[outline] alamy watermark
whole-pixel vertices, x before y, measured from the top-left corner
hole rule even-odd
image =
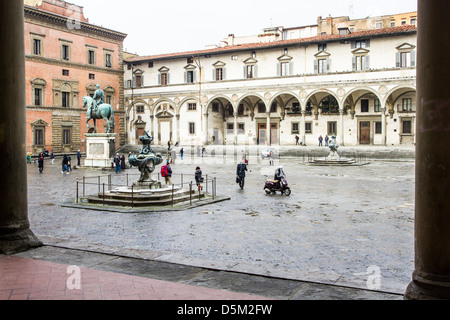
[[[81,269],[77,266],[72,265],[74,266],[69,266],[67,269],[67,274],[71,275],[67,278],[66,282],[66,285],[67,289],[72,290],[80,290],[81,288]]]
[[[366,285],[369,290],[377,290],[381,289],[381,280],[382,278],[381,271],[380,267],[374,265],[370,265],[367,269],[365,273],[358,273],[353,275],[358,276],[367,276],[367,278]]]
[[[81,29],[81,24],[80,22],[82,17],[82,13],[81,8],[75,5],[71,5],[67,7],[68,11],[72,13],[69,17],[66,24],[68,29],[72,31],[72,30],[77,29]]]

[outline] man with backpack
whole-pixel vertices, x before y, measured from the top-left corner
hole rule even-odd
[[[170,162],[168,160],[165,166],[164,164],[161,168],[161,176],[165,178],[165,182],[166,186],[168,183],[169,185],[171,184],[171,180],[172,170],[170,166]]]

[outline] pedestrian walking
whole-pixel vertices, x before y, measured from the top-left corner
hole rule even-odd
[[[38,157],[38,165],[39,173],[42,173],[44,168],[44,157],[43,153],[40,153]]]
[[[200,184],[203,183],[204,179],[202,176],[202,172],[199,166],[197,166],[196,169],[195,174],[195,178],[199,193],[202,189],[203,191],[203,186]]]
[[[62,173],[66,172],[66,174],[69,174],[70,173],[68,168],[69,162],[69,157],[65,154],[64,154],[62,162]]]
[[[329,138],[327,134],[324,139],[325,143],[325,146],[328,146],[329,142]]]
[[[55,158],[54,153],[55,152],[51,151],[50,156],[52,166],[54,163]]]
[[[68,169],[68,172],[71,172],[72,171],[71,164],[71,159],[70,155],[67,156],[68,160],[68,166],[67,164]]]
[[[202,157],[204,157],[206,153],[206,149],[204,145],[202,148]]]
[[[168,151],[170,151],[171,146],[170,141],[169,139],[168,144]]]
[[[180,150],[180,157],[182,161],[183,159],[183,157],[184,151],[182,147]]]
[[[273,157],[274,159],[273,154],[273,153],[271,150],[269,153],[269,166],[273,166],[274,164]]]
[[[161,176],[165,178],[165,184],[167,185],[171,185],[171,177],[173,172],[170,166],[170,162],[168,161],[167,160],[166,165],[161,166]]]
[[[115,157],[114,156],[115,172],[116,174],[121,172],[121,163],[119,154],[117,153]]]
[[[299,145],[299,136],[297,135],[295,136],[296,144],[297,145]]]
[[[197,157],[200,157],[201,150],[200,146],[197,146]]]
[[[80,166],[81,164],[81,153],[79,149],[77,152],[77,166]]]
[[[247,165],[245,159],[241,159],[241,162],[237,165],[236,172],[236,182],[239,183],[240,188],[243,189],[244,187],[246,173],[244,172],[248,171],[247,169]]]
[[[125,170],[126,166],[126,162],[125,157],[122,153],[121,159],[120,157],[121,163],[121,170]]]
[[[320,135],[318,139],[319,141],[319,146],[322,146],[323,137]]]

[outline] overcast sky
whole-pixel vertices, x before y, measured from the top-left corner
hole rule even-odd
[[[171,53],[203,49],[206,45],[217,44],[223,39],[232,33],[236,36],[257,35],[265,28],[278,26],[293,27],[316,24],[318,16],[348,16],[352,19],[417,11],[417,0],[284,0],[280,1],[268,0],[251,1],[247,0],[228,0],[224,1],[202,0],[162,0],[157,1],[141,0],[70,0],[68,1],[84,7],[84,13],[91,23],[128,34],[124,44],[124,50],[141,55],[150,55],[162,53]]]

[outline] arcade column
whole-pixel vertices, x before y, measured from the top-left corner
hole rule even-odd
[[[450,34],[450,20],[443,18],[443,12],[450,12],[450,2],[446,0],[418,0],[418,50],[417,73],[417,108],[416,119],[417,123],[416,152],[415,227],[415,267],[412,278],[405,294],[405,299],[450,299],[450,202],[447,194],[450,189],[450,148],[443,142],[450,131],[450,91],[448,87],[448,76],[450,72],[450,60],[448,56],[450,49],[450,41],[443,41],[443,35]]]
[[[42,245],[31,231],[28,216],[27,183],[26,154],[25,66],[24,37],[24,15],[23,0],[10,0],[0,2],[0,42],[5,49],[0,51],[0,104],[0,151],[5,155],[0,162],[0,167],[3,187],[0,193],[0,254],[12,254]]]

